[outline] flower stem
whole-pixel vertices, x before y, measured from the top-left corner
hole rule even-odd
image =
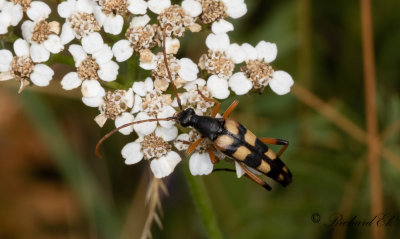
[[[206,188],[203,181],[202,177],[196,176],[192,176],[187,166],[185,170],[185,175],[190,189],[193,200],[197,208],[208,235],[207,234],[207,238],[214,239],[223,239],[222,234],[219,228],[216,217],[212,208],[211,202]]]

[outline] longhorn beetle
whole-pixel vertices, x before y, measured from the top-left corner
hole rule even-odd
[[[286,186],[292,182],[292,175],[286,165],[281,161],[280,157],[289,145],[288,141],[275,138],[258,138],[250,131],[236,121],[228,117],[239,103],[236,99],[222,115],[222,118],[215,118],[220,108],[220,103],[215,99],[204,96],[201,91],[197,89],[199,94],[207,101],[215,102],[215,106],[210,116],[201,116],[196,114],[193,108],[183,109],[181,103],[178,93],[169,69],[165,46],[166,32],[167,24],[163,30],[163,40],[162,44],[164,61],[172,87],[180,109],[173,117],[143,120],[130,123],[121,126],[113,130],[100,139],[96,146],[96,154],[101,157],[98,150],[102,142],[120,129],[136,124],[155,121],[168,121],[173,120],[183,127],[194,127],[202,136],[188,147],[186,153],[189,154],[198,146],[201,141],[207,138],[213,142],[213,146],[229,157],[235,160],[243,170],[246,176],[266,189],[271,190],[270,186],[248,168],[251,168],[279,182],[282,186]],[[283,147],[276,155],[266,144],[282,145]],[[216,164],[219,160],[214,156],[212,144],[209,148],[209,155],[212,163]],[[235,171],[228,169],[215,169],[214,171],[222,170],[229,171]]]

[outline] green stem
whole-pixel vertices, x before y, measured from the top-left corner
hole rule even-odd
[[[187,166],[185,170],[185,175],[190,189],[193,200],[197,208],[204,225],[207,232],[207,238],[214,239],[222,239],[223,237],[218,225],[216,217],[212,208],[212,205],[206,188],[203,181],[202,177],[196,176],[192,176]]]

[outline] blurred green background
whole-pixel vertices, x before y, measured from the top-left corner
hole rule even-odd
[[[252,0],[247,2],[249,13],[239,20],[234,20],[235,31],[230,33],[231,41],[255,45],[261,40],[277,42],[278,56],[272,66],[289,72],[295,80],[295,86],[290,94],[278,97],[268,88],[262,95],[254,94],[231,98],[222,103],[222,112],[235,98],[241,101],[232,116],[261,137],[276,137],[289,140],[290,146],[282,158],[293,173],[293,183],[285,189],[274,183],[273,190],[268,192],[247,179],[237,179],[235,174],[222,172],[196,178],[197,182],[204,182],[221,233],[224,238],[244,239],[253,238],[372,238],[372,226],[331,226],[333,216],[340,214],[348,221],[352,218],[362,221],[371,221],[375,215],[371,214],[371,203],[366,138],[366,122],[359,1],[274,1]],[[147,209],[144,205],[147,188],[151,179],[148,165],[144,162],[130,166],[124,164],[120,151],[123,145],[134,140],[131,136],[115,135],[102,146],[103,159],[96,158],[94,152],[96,142],[114,126],[109,122],[100,130],[93,120],[99,110],[85,107],[79,99],[80,91],[62,92],[59,81],[68,69],[55,64],[56,75],[49,88],[27,90],[18,96],[13,83],[0,85],[0,239],[37,238],[140,238],[147,215]],[[392,224],[384,226],[385,238],[396,238],[400,233],[400,150],[399,146],[400,114],[400,53],[398,45],[400,41],[400,1],[372,2],[372,9],[376,70],[376,87],[379,130],[381,147],[379,155],[384,213],[394,217]],[[153,238],[210,238],[192,196],[185,172],[189,163],[185,159],[170,177],[164,180],[170,195],[163,198],[162,231],[154,224],[152,228]],[[182,43],[179,56],[187,56],[196,61],[206,49],[204,42],[206,35],[188,33]],[[143,80],[142,74],[135,74],[136,80]],[[224,162],[219,167],[231,166]]]

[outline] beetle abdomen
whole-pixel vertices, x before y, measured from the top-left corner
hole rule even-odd
[[[274,152],[251,132],[239,123],[231,119],[226,119],[224,123],[224,130],[214,139],[214,145],[222,152],[226,155],[244,163],[248,166],[255,169],[280,183],[284,186],[288,185],[291,181],[292,176],[290,172],[283,162],[278,158],[276,156]]]

